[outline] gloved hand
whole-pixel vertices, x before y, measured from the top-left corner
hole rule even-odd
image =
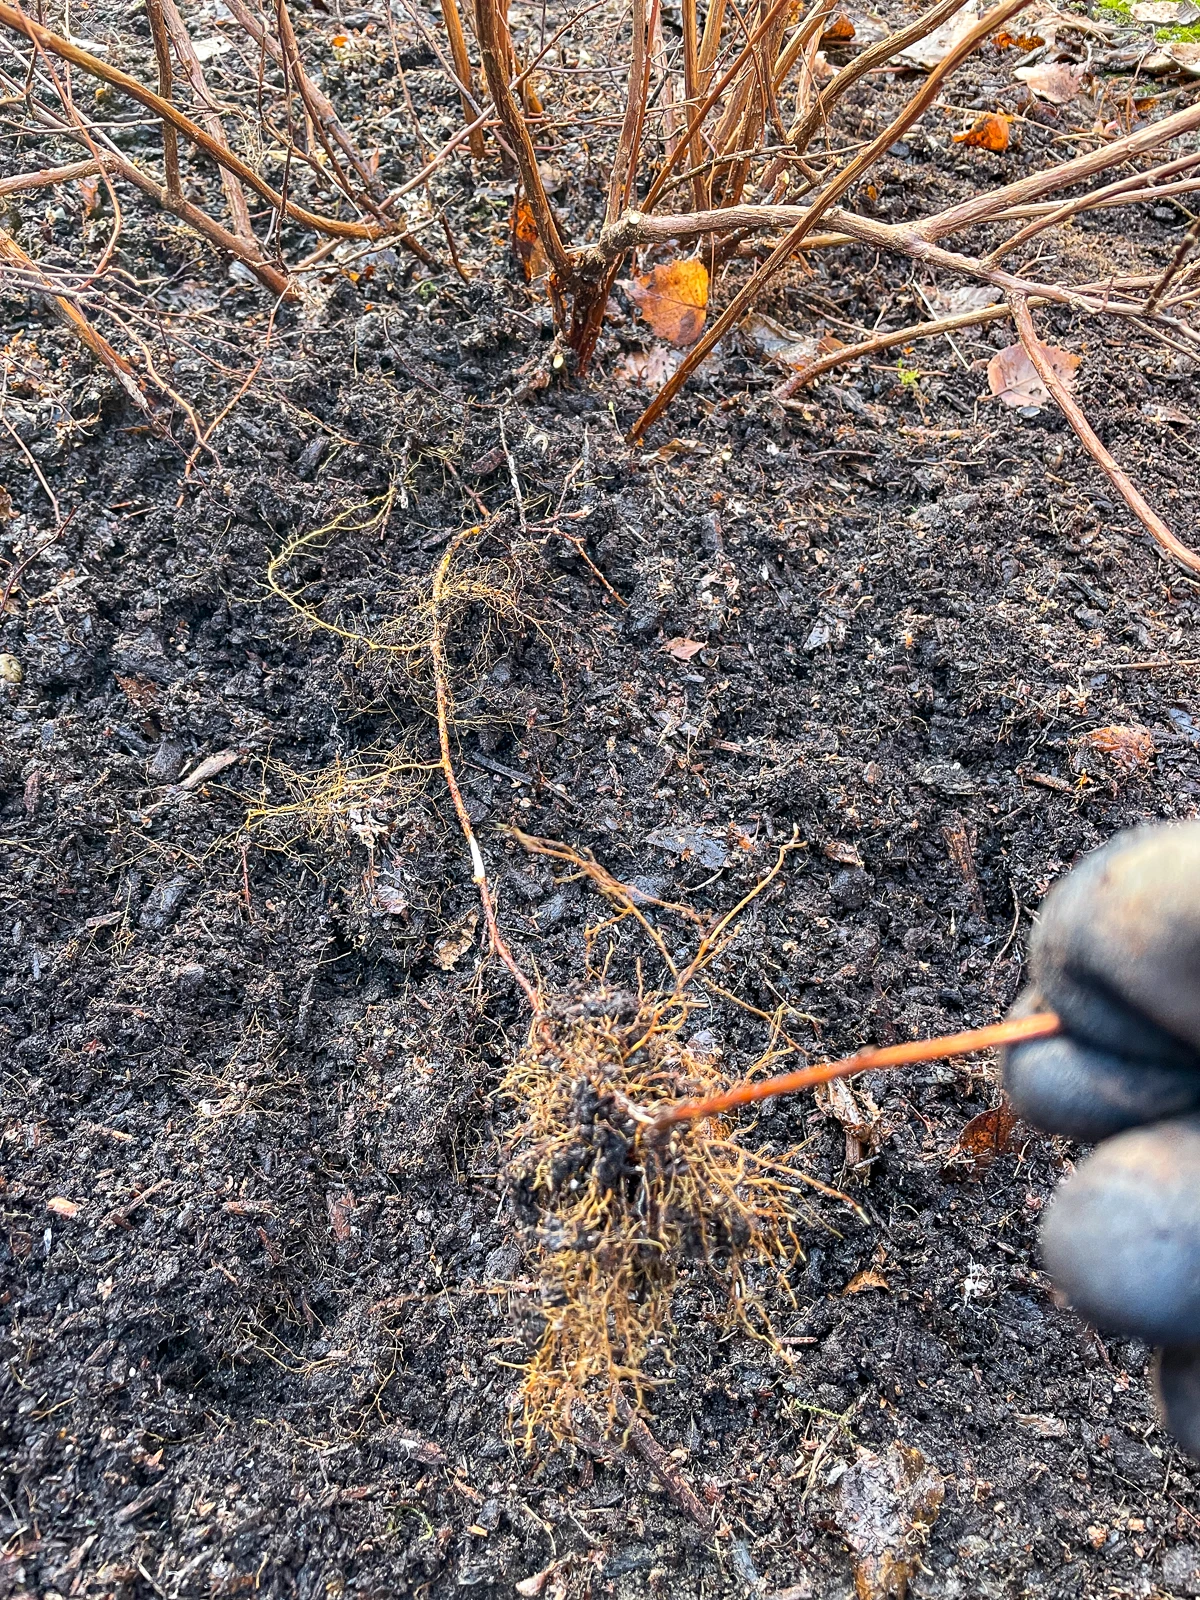
[[[1030,947],[1030,988],[1018,999],[1018,1013],[1053,1009],[1064,1024],[1061,1035],[1008,1049],[1003,1064],[1006,1090],[1016,1111],[1045,1130],[1101,1144],[1058,1192],[1043,1225],[1042,1244],[1047,1268],[1078,1311],[1099,1326],[1164,1346],[1157,1382],[1167,1425],[1189,1452],[1200,1456],[1200,822],[1123,832],[1055,885],[1046,898]]]

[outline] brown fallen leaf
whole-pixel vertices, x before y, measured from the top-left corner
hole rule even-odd
[[[848,16],[843,13],[837,13],[823,32],[821,38],[822,46],[845,43],[853,40],[856,36],[856,29],[854,24]]]
[[[1010,407],[1042,407],[1051,396],[1038,375],[1023,346],[1018,342],[997,352],[988,363],[987,372],[991,394]],[[1042,350],[1050,366],[1067,388],[1071,388],[1081,357],[1057,347],[1043,344]]]
[[[1152,422],[1160,425],[1175,424],[1194,427],[1196,419],[1180,409],[1160,401],[1148,401],[1143,403],[1140,409],[1142,415]]]
[[[434,944],[434,955],[437,966],[442,970],[447,971],[453,969],[457,962],[472,946],[478,921],[478,913],[472,912]]]
[[[788,368],[801,366],[815,358],[819,353],[817,336],[796,333],[768,315],[758,311],[751,311],[739,326],[739,333],[748,351]]]
[[[981,1176],[999,1155],[1010,1151],[1029,1140],[1033,1133],[1014,1113],[1007,1101],[1002,1100],[998,1105],[971,1118],[961,1131],[946,1160],[946,1173],[963,1172],[970,1176]]]
[[[78,179],[77,184],[83,202],[85,215],[91,217],[99,208],[100,180],[96,176]]]
[[[683,637],[677,637],[669,640],[661,647],[663,651],[681,662],[689,661],[704,648],[703,642]]]
[[[539,236],[533,211],[527,199],[522,194],[515,198],[510,227],[510,237],[513,254],[521,268],[526,283],[547,276],[549,269],[549,262]]]
[[[1113,724],[1095,729],[1084,735],[1078,742],[1083,747],[1096,750],[1108,756],[1119,769],[1128,774],[1149,761],[1156,751],[1154,739],[1149,730],[1139,725],[1117,725]]]
[[[57,1196],[50,1199],[47,1203],[47,1209],[56,1215],[67,1218],[73,1218],[78,1212],[80,1208],[78,1204],[64,1197]]]
[[[1134,20],[1164,27],[1187,27],[1200,18],[1200,7],[1192,0],[1139,0],[1130,7],[1130,13]]]
[[[694,344],[704,327],[709,293],[709,272],[701,260],[691,257],[656,266],[648,275],[634,279],[628,286],[628,293],[655,334],[679,348]]]
[[[1060,63],[1043,63],[1037,65],[1015,69],[1014,77],[1025,83],[1035,96],[1055,105],[1065,105],[1075,98],[1081,91],[1088,70],[1082,66],[1072,66]]]
[[[1064,1420],[1041,1414],[1015,1414],[1014,1420],[1022,1427],[1042,1438],[1062,1438],[1068,1434],[1068,1425]]]
[[[1176,67],[1186,74],[1193,77],[1200,76],[1200,44],[1183,41],[1170,41],[1163,46],[1163,53],[1168,60],[1168,64]]]
[[[629,351],[617,363],[614,374],[619,380],[639,384],[654,390],[661,388],[674,373],[682,360],[681,353],[657,342],[646,351]]]
[[[969,0],[966,5],[946,22],[925,37],[900,51],[895,60],[905,66],[931,70],[947,56],[975,26],[979,19],[979,11],[976,0]]]
[[[822,844],[822,853],[827,859],[851,868],[862,868],[864,864],[859,850],[851,842],[829,839]]]
[[[971,128],[965,132],[954,136],[954,141],[993,152],[1002,152],[1008,148],[1010,137],[1010,119],[1003,114],[985,113],[976,119]]]
[[[343,1243],[350,1239],[352,1231],[353,1214],[357,1206],[356,1198],[348,1188],[335,1195],[327,1195],[327,1209],[333,1234],[336,1240]]]
[[[886,1279],[879,1273],[868,1268],[855,1274],[845,1286],[842,1292],[843,1296],[847,1296],[872,1291],[889,1291],[890,1287]]]
[[[855,1588],[859,1600],[904,1600],[909,1579],[920,1567],[920,1553],[945,1498],[943,1480],[917,1449],[895,1444],[878,1454],[860,1446],[857,1460],[839,1479],[835,1520],[853,1555]]]

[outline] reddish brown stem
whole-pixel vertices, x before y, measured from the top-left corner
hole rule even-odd
[[[218,164],[236,175],[246,187],[302,225],[334,237],[373,240],[405,233],[404,223],[371,224],[340,220],[306,210],[278,193],[247,164],[169,102],[126,73],[96,57],[69,40],[41,26],[19,6],[0,0],[0,24],[26,37],[37,47],[64,60],[119,90],[169,124]]]
[[[450,726],[453,710],[446,650],[446,621],[444,607],[447,586],[454,560],[465,541],[481,529],[464,530],[451,541],[435,572],[432,588],[433,618],[430,641],[435,692],[441,770],[471,857],[473,880],[479,895],[491,947],[509,969],[529,1003],[535,1019],[542,1015],[543,1005],[539,995],[516,961],[501,933],[483,858],[456,776],[450,748]]]
[[[173,81],[168,35],[161,0],[146,0],[146,9],[153,40],[158,76],[158,93],[164,100],[171,101]],[[173,199],[180,199],[182,192],[176,128],[165,120],[162,124],[162,133],[166,189]]]
[[[1021,293],[1010,292],[1008,297],[1022,345],[1038,375],[1065,415],[1082,443],[1153,539],[1180,565],[1193,572],[1200,573],[1200,556],[1178,539],[1148,503],[1093,430],[1081,408],[1048,359],[1045,349],[1037,337],[1026,297]]]
[[[975,26],[930,73],[924,85],[886,129],[841,171],[809,208],[805,216],[778,245],[759,272],[738,293],[687,354],[681,364],[635,422],[627,438],[636,443],[663,412],[691,374],[794,253],[822,215],[912,126],[936,98],[942,82],[967,58],[990,33],[1022,9],[1027,0],[1003,0],[983,16]]]
[[[455,0],[441,0],[441,8],[457,76],[469,91],[472,87],[472,71],[463,28]],[[479,160],[484,158],[484,141],[482,129],[477,128],[469,135],[469,145],[472,157]],[[465,93],[461,97],[464,122],[469,128],[475,120],[475,112],[471,101]]]
[[[841,1060],[810,1067],[760,1081],[745,1081],[720,1094],[680,1102],[657,1114],[653,1126],[663,1130],[675,1124],[721,1115],[730,1110],[778,1096],[793,1094],[834,1079],[846,1077],[869,1070],[883,1070],[969,1054],[988,1049],[1053,1036],[1060,1031],[1060,1020],[1054,1012],[1046,1012],[945,1036],[879,1048],[867,1048]]]

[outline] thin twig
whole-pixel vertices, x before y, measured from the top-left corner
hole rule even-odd
[[[186,24],[174,0],[157,0],[177,54],[187,76],[197,105],[199,118],[213,137],[228,147],[222,120],[208,91],[206,79]],[[227,168],[220,169],[221,180],[235,234],[257,247],[245,196],[238,180]]]
[[[1010,293],[1009,300],[1021,342],[1030,361],[1086,448],[1151,536],[1169,555],[1190,571],[1200,573],[1200,556],[1179,540],[1150,506],[1095,433],[1079,405],[1050,362],[1035,330],[1026,297],[1018,293]]]
[[[435,690],[441,769],[471,857],[473,880],[479,894],[491,947],[509,969],[529,1003],[535,1019],[544,1011],[542,999],[514,958],[499,928],[493,899],[482,854],[457,779],[450,749],[450,726],[453,708],[446,651],[446,590],[454,560],[467,541],[482,532],[482,527],[473,527],[459,532],[450,542],[436,569],[432,587],[432,617],[430,649]]]
[[[171,102],[173,83],[169,40],[161,0],[146,0],[146,11],[151,30],[158,75],[158,94],[166,102]],[[170,121],[164,121],[161,128],[167,193],[175,200],[182,196],[177,131]]]
[[[826,1082],[868,1071],[889,1069],[960,1056],[999,1047],[1057,1035],[1062,1025],[1056,1013],[1044,1012],[946,1036],[878,1048],[867,1048],[839,1061],[817,1065],[768,1079],[742,1082],[723,1092],[698,1099],[682,1101],[656,1114],[655,1127],[663,1130],[680,1123],[717,1116],[746,1105],[783,1095],[790,1095]]]
[[[630,441],[638,441],[665,409],[694,370],[789,259],[821,216],[835,203],[924,112],[938,94],[942,81],[964,61],[991,32],[1023,8],[1028,0],[1001,0],[958,42],[928,76],[924,84],[892,122],[835,177],[761,267],[760,272],[745,285],[691,349],[630,430]]]
[[[1007,304],[1000,304],[908,326],[899,330],[879,334],[860,343],[843,346],[823,356],[807,362],[773,392],[772,397],[785,405],[792,403],[790,398],[800,389],[834,368],[893,347],[928,338],[948,335],[960,329],[1011,317],[1012,313]]]
[[[55,290],[55,286],[42,270],[6,232],[0,229],[0,261],[19,268],[34,280],[56,314],[114,377],[142,413],[149,413],[149,403],[140,386],[134,369],[87,320],[79,309]]]
[[[680,1475],[669,1455],[657,1441],[646,1424],[634,1411],[620,1389],[616,1388],[613,1395],[613,1409],[625,1432],[622,1444],[628,1444],[652,1471],[675,1506],[707,1533],[714,1529],[714,1521],[711,1511]]]
[[[305,226],[332,236],[373,240],[406,233],[404,222],[368,223],[343,220],[312,212],[281,195],[249,166],[185,114],[136,79],[34,21],[19,6],[0,0],[0,24],[29,38],[31,42],[119,90],[167,122],[221,166],[225,167],[270,205]]]

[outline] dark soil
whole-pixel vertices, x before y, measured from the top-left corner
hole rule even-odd
[[[605,953],[584,938],[605,904],[504,835],[507,822],[591,851],[618,876],[705,912],[734,905],[796,829],[807,846],[749,912],[714,978],[763,1012],[784,1003],[814,1056],[995,1020],[1018,992],[1029,921],[1051,880],[1125,824],[1196,814],[1200,784],[1198,587],[1161,561],[1051,410],[1025,417],[984,402],[983,362],[1010,332],[916,349],[917,386],[883,363],[835,377],[786,418],[766,398],[776,374],[729,348],[640,452],[620,440],[641,401],[611,376],[615,353],[644,336],[618,323],[594,377],[517,393],[549,344],[543,306],[504,259],[468,285],[382,253],[365,279],[330,272],[321,307],[281,317],[259,378],[188,479],[186,427],[156,438],[37,309],[5,305],[45,362],[5,411],[73,518],[16,589],[0,639],[24,677],[3,689],[0,1052],[4,1085],[4,1584],[21,1596],[504,1594],[557,1561],[543,1594],[850,1596],[851,1562],[836,1520],[838,1469],[897,1440],[918,1448],[947,1486],[912,1593],[924,1597],[1200,1594],[1200,1475],[1156,1424],[1146,1348],[1096,1336],[1056,1303],[1037,1256],[1037,1217],[1077,1152],[1027,1134],[989,1163],[950,1157],[964,1124],[998,1100],[995,1067],[977,1061],[875,1077],[879,1148],[849,1170],[843,1129],[808,1098],[764,1109],[759,1128],[777,1147],[805,1140],[811,1170],[861,1201],[869,1226],[827,1206],[787,1296],[768,1292],[781,1348],[727,1331],[718,1303],[685,1285],[646,1415],[656,1437],[732,1532],[714,1539],[674,1507],[631,1450],[521,1448],[518,1383],[540,1326],[534,1264],[510,1206],[503,1162],[518,1111],[495,1093],[527,1022],[505,969],[483,958],[469,861],[438,774],[395,774],[369,793],[282,815],[304,774],[377,772],[388,751],[432,759],[429,682],[304,622],[266,584],[267,561],[291,538],[396,486],[384,523],[332,535],[294,555],[279,580],[349,632],[386,633],[456,532],[491,512],[474,550],[516,606],[466,609],[454,629],[459,771],[517,958],[552,992],[586,990]],[[1043,313],[1043,333],[1086,353],[1081,389],[1105,440],[1185,537],[1200,489],[1190,430],[1142,414],[1148,400],[1195,413],[1200,383],[1170,350]],[[907,313],[907,270],[850,250],[787,283],[769,308],[784,321],[841,329]],[[888,215],[1032,162],[917,146],[891,159]],[[1168,259],[1187,220],[1170,208],[1078,225],[1078,250],[1119,271],[1135,238]],[[28,463],[7,435],[0,446],[22,552],[52,523]],[[735,1069],[758,1054],[766,1025],[714,993],[701,1026]],[[215,269],[147,214],[125,237],[158,271]],[[1080,740],[1107,724],[1150,729],[1157,754],[1132,772]],[[652,949],[621,928],[609,981],[655,981]],[[257,290],[238,285],[222,304],[259,341],[268,315]],[[179,780],[221,751],[232,760],[194,788]],[[663,918],[671,943],[691,949],[689,925]],[[704,646],[684,662],[663,649],[674,638]],[[845,1294],[864,1269],[886,1286]]]

